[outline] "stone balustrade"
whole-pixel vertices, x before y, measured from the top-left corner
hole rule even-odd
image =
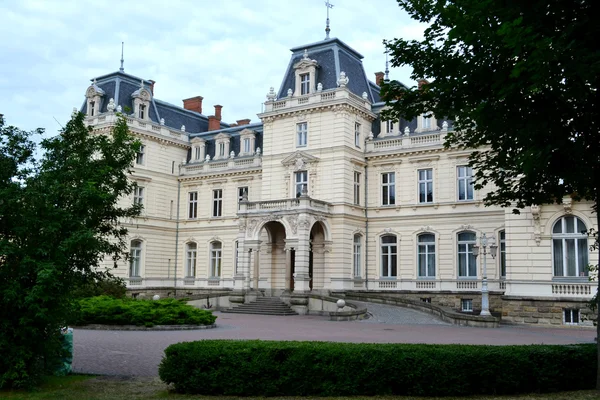
[[[421,147],[434,146],[443,146],[447,131],[438,131],[430,133],[417,135],[411,135],[407,136],[401,135],[394,135],[367,141],[366,150],[371,153],[413,149]]]
[[[236,170],[261,167],[262,163],[262,157],[256,154],[255,155],[241,158],[230,158],[224,160],[220,159],[209,161],[205,161],[191,162],[182,166],[182,175],[188,175],[208,173],[223,172],[231,170]]]
[[[153,121],[143,120],[130,116],[125,117],[128,126],[137,130],[135,131],[140,131],[155,135],[166,137],[189,143],[189,137],[185,132],[154,123]],[[114,125],[118,118],[117,113],[111,112],[106,112],[93,117],[86,117],[86,124],[100,129],[103,125]]]
[[[267,213],[277,211],[309,210],[327,213],[331,212],[331,206],[329,203],[307,197],[298,197],[300,198],[282,199],[278,200],[256,201],[251,202],[247,201],[240,202],[240,207],[239,214],[254,214]]]
[[[269,101],[265,102],[265,108],[264,113],[267,113],[277,111],[277,112],[295,107],[342,100],[350,101],[356,105],[371,110],[371,102],[360,97],[351,92],[346,88],[341,88],[326,90],[308,95],[298,96],[292,96],[286,97],[273,101]]]

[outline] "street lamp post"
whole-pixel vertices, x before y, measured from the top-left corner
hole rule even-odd
[[[490,316],[489,305],[489,295],[487,277],[487,266],[486,259],[488,247],[489,247],[489,251],[493,259],[495,259],[497,252],[498,247],[495,243],[494,237],[488,239],[485,233],[479,238],[480,246],[476,244],[472,247],[473,256],[477,257],[481,251],[483,263],[482,286],[481,292],[482,294],[482,306],[481,310],[480,315],[485,316]]]

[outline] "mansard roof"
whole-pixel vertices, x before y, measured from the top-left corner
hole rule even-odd
[[[235,154],[239,154],[241,150],[240,135],[244,130],[248,129],[255,132],[255,137],[254,150],[260,147],[262,150],[263,144],[263,123],[261,122],[236,126],[217,130],[199,133],[189,133],[190,140],[196,138],[203,138],[206,142],[206,148],[207,154],[214,154],[215,150],[215,141],[217,135],[226,134],[230,137],[230,151],[234,151]]]
[[[191,111],[164,101],[157,99],[152,95],[150,99],[149,118],[158,125],[162,117],[164,120],[165,126],[179,130],[184,124],[187,132],[206,132],[208,128],[208,117],[195,111]],[[133,96],[140,88],[142,79],[138,77],[119,71],[100,76],[95,78],[96,84],[104,93],[100,109],[100,113],[107,112],[108,99],[113,98],[115,102],[115,106],[121,106],[124,111],[126,106],[133,111]],[[148,80],[143,80],[146,89],[150,89],[152,82]],[[80,112],[87,113],[87,102],[84,102]],[[228,124],[221,122],[221,128],[228,128]]]
[[[340,72],[344,71],[349,79],[348,87],[350,91],[359,96],[366,92],[370,101],[375,102],[380,101],[379,94],[379,87],[374,83],[367,79],[362,62],[363,56],[338,38],[332,38],[317,42],[292,48],[292,55],[286,71],[284,75],[283,81],[278,93],[278,98],[282,98],[287,96],[287,90],[295,88],[295,78],[294,65],[302,59],[306,49],[308,53],[308,58],[315,60],[318,64],[316,82],[323,84],[323,90],[332,89],[336,88]]]

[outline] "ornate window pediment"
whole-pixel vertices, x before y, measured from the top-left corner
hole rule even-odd
[[[299,170],[304,169],[306,164],[317,163],[320,159],[305,152],[301,151],[296,151],[296,152],[283,159],[282,162],[283,165],[288,167],[293,166],[295,170]]]

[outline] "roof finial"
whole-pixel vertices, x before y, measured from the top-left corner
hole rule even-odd
[[[119,71],[122,72],[124,72],[124,60],[123,56],[124,48],[124,42],[122,42],[122,51],[120,63],[120,67]]]
[[[388,63],[389,65],[388,56],[388,51],[387,48],[385,53],[386,55],[385,71],[384,82],[389,82],[389,72]]]
[[[325,28],[326,36],[325,40],[329,39],[330,28],[329,25],[329,9],[334,7],[335,6],[328,1],[330,0],[326,0],[325,4],[327,9],[326,30]]]

